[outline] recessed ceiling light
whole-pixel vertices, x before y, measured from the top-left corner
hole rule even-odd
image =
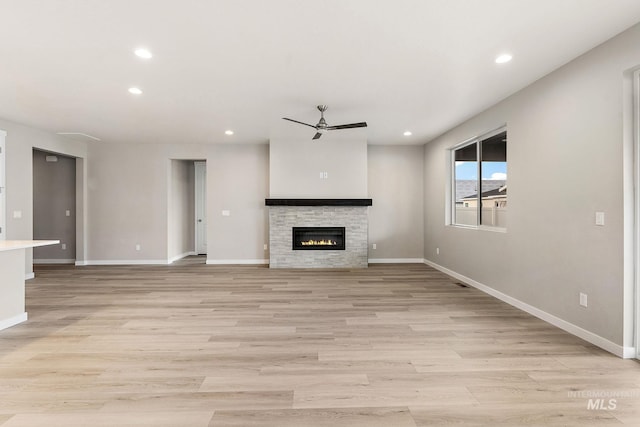
[[[225,133],[227,135],[232,135],[235,133],[231,130],[226,130]]]
[[[142,90],[136,87],[132,87],[127,90],[132,94],[137,95],[138,95],[142,94]]]
[[[496,63],[501,64],[506,63],[512,60],[512,55],[508,54],[500,54],[495,60]]]
[[[412,132],[410,131],[406,131],[402,134],[405,136],[411,136],[412,134]]]
[[[139,48],[134,51],[135,55],[141,58],[145,59],[149,59],[153,56],[151,52],[148,50],[144,48]]]

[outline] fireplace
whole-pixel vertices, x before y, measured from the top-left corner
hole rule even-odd
[[[269,268],[366,268],[368,264],[368,206],[372,205],[372,199],[266,199],[265,203],[269,208]],[[321,232],[321,234],[294,237],[293,227],[305,231]],[[326,235],[327,230],[338,231],[340,235]],[[301,245],[302,240],[308,243],[320,242],[320,245]],[[292,242],[297,239],[298,246]]]
[[[345,250],[345,227],[292,227],[292,250]]]

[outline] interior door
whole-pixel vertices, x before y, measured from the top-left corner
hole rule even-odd
[[[206,208],[206,161],[194,161],[195,167],[195,232],[196,252],[200,255],[204,255],[207,253]]]

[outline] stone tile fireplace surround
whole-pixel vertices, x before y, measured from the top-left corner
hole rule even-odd
[[[266,199],[265,203],[269,208],[269,228],[270,268],[366,268],[368,264],[368,206],[372,205],[372,199]],[[294,250],[292,242],[293,227],[345,227],[345,250]]]

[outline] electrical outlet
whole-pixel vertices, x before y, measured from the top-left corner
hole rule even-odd
[[[265,251],[268,250],[268,244],[265,243],[264,245],[264,249]]]
[[[230,211],[228,210],[222,210],[222,216],[230,216]]]
[[[66,210],[65,212],[65,216],[70,217],[71,213],[70,210]]]
[[[588,305],[588,298],[587,294],[581,292],[579,295],[579,303],[581,306],[586,308]]]
[[[375,250],[377,249],[377,244],[375,243],[372,244],[372,249]]]
[[[61,245],[61,249],[64,250],[66,250],[67,247],[65,243],[62,243]]]
[[[436,248],[436,254],[439,255],[440,253],[440,249],[438,248]]]
[[[140,244],[136,244],[135,246],[135,250],[138,251],[142,250],[141,249],[141,245]]]

